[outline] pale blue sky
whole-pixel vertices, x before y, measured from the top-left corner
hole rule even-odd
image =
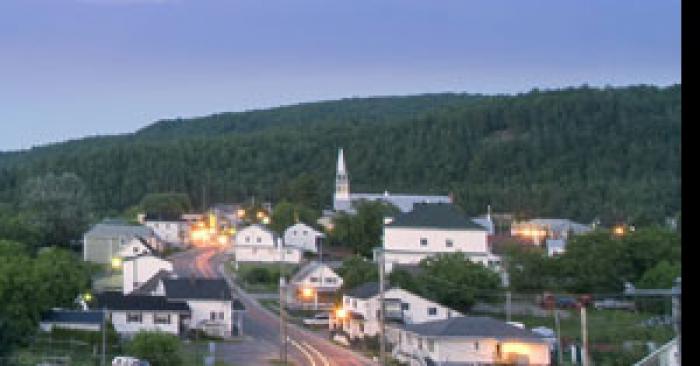
[[[680,0],[617,1],[603,0],[341,0],[1,0],[0,5],[0,150],[13,150],[82,136],[130,132],[162,118],[184,117],[346,97],[453,91],[488,93],[508,93],[576,85],[672,84],[680,82]]]

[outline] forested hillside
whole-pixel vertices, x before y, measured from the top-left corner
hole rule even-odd
[[[458,203],[470,214],[484,213],[487,203],[496,211],[542,216],[562,216],[588,222],[597,217],[606,222],[624,219],[640,222],[659,221],[680,211],[680,181],[681,89],[679,85],[665,88],[646,86],[598,89],[585,87],[502,96],[479,96],[460,94],[442,94],[408,97],[355,99],[305,104],[258,111],[220,114],[202,118],[158,122],[131,135],[90,138],[13,153],[0,154],[0,200],[12,203],[26,180],[48,172],[74,172],[85,182],[95,208],[104,212],[122,210],[138,202],[147,192],[187,192],[195,206],[200,206],[204,186],[208,202],[244,200],[255,194],[256,199],[277,200],[291,180],[307,172],[318,184],[319,204],[330,205],[337,148],[344,147],[353,192],[453,193]]]

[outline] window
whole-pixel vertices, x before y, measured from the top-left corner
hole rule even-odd
[[[305,236],[309,233],[305,230],[303,232],[304,237]]]
[[[250,236],[246,236],[245,240],[248,244],[250,241]]]
[[[360,332],[364,332],[364,327],[363,323],[359,323],[358,328]]]
[[[140,313],[127,313],[126,319],[127,321],[127,323],[141,323],[142,321],[142,314]]]
[[[224,319],[224,312],[219,312],[219,319],[222,320]]]
[[[401,310],[409,310],[410,308],[410,304],[408,303],[401,303]]]
[[[479,343],[478,341],[474,343],[474,348],[475,350],[479,350]]]
[[[154,313],[154,324],[170,324],[171,322],[171,318],[170,314]]]
[[[292,250],[291,249],[287,249],[286,251],[286,255],[287,254],[291,255],[292,254]]]
[[[353,299],[352,302],[352,304],[353,308],[357,308],[357,300]]]
[[[497,344],[496,345],[496,356],[497,358],[501,358],[501,344],[499,343]]]
[[[138,247],[134,246],[136,247],[133,247],[133,251],[134,253],[138,253]]]
[[[418,338],[418,349],[422,350],[423,342],[422,338]]]
[[[298,235],[297,234],[297,232],[295,229],[293,232],[294,236]]]
[[[446,242],[446,247],[453,247],[453,240],[451,239],[447,239]]]
[[[435,307],[429,307],[427,310],[427,312],[429,316],[433,316],[437,315],[437,308]]]
[[[348,304],[349,305],[351,300],[349,299],[351,298],[345,298],[345,304]]]
[[[337,278],[333,277],[327,277],[326,279],[325,277],[325,282],[328,283],[334,284],[337,283]]]
[[[319,282],[319,278],[317,277],[310,277],[310,282]]]
[[[434,352],[434,340],[432,339],[427,339],[427,347],[429,352]]]
[[[421,238],[420,241],[420,245],[423,246],[427,246],[428,243],[427,238]]]
[[[261,238],[259,237],[257,237],[256,240],[257,243],[261,243]]]
[[[210,311],[210,320],[214,321],[215,320],[216,320],[217,313],[212,311],[211,313]]]

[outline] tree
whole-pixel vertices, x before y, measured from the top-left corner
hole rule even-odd
[[[331,236],[331,244],[347,246],[353,249],[355,253],[365,256],[371,256],[373,248],[381,245],[381,238],[383,227],[383,218],[395,215],[400,211],[394,206],[381,201],[361,201],[355,205],[356,213],[353,215],[342,213],[338,215],[334,218],[333,229]]]
[[[91,221],[92,217],[90,196],[82,180],[76,175],[72,173],[63,173],[59,175],[48,173],[48,174],[30,179],[22,186],[22,208],[26,211],[30,221],[42,235],[43,244],[68,246],[71,241],[80,237]]]
[[[191,203],[188,195],[183,193],[150,193],[143,197],[140,203],[141,208],[148,213],[161,214],[173,216],[180,216],[184,213],[191,211]]]
[[[339,275],[343,278],[343,289],[348,290],[358,286],[367,282],[378,282],[378,268],[377,264],[357,255],[354,255],[344,260],[342,266],[338,271]]]
[[[441,254],[425,258],[419,263],[422,271],[417,278],[419,293],[426,297],[451,308],[461,311],[468,311],[474,304],[477,299],[493,300],[492,292],[499,289],[501,281],[497,273],[481,264],[465,260],[464,254],[459,253]]]
[[[318,212],[300,204],[294,204],[287,201],[282,201],[273,208],[270,227],[278,233],[282,233],[287,228],[299,222],[302,222],[313,226],[316,222],[319,216]]]
[[[150,331],[139,331],[127,345],[126,348],[129,353],[141,359],[148,360],[152,366],[176,366],[183,365],[183,360],[180,339],[174,335],[158,331],[154,332]]]
[[[644,272],[641,278],[637,283],[637,287],[642,288],[649,288],[653,289],[666,288],[671,288],[675,283],[676,278],[681,276],[681,262],[671,263],[667,260],[662,260],[653,267]]]

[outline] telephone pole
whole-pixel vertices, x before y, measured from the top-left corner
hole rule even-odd
[[[280,274],[279,285],[279,301],[280,323],[280,334],[281,340],[280,355],[280,359],[283,363],[283,365],[287,365],[287,332],[285,291],[286,283],[283,271],[283,263],[284,249],[283,251],[281,240],[278,238],[279,256],[279,270]]]
[[[587,327],[586,307],[585,304],[581,304],[580,310],[581,312],[581,320],[582,342],[582,348],[581,352],[582,362],[582,366],[589,366],[588,346]]]
[[[385,317],[384,294],[385,287],[384,284],[385,272],[384,251],[381,247],[379,254],[379,280],[380,322],[380,365],[385,365],[385,355],[386,351],[385,336]]]
[[[555,323],[557,342],[557,351],[558,361],[557,365],[563,365],[563,352],[561,338],[560,324],[559,315],[559,311],[555,307],[554,312]]]

